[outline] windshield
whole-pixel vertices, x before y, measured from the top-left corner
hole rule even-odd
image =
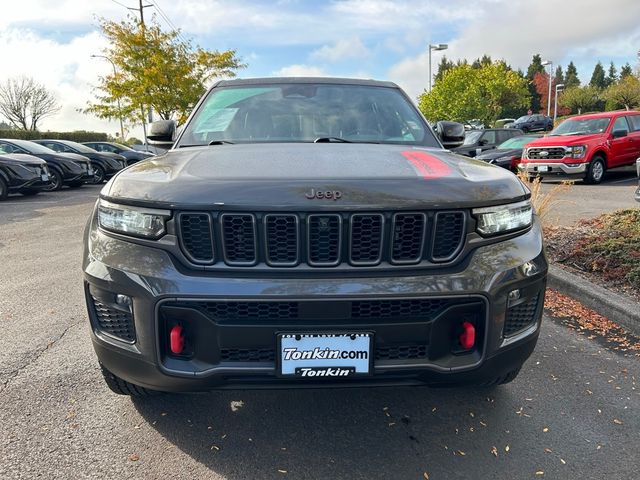
[[[528,143],[534,140],[539,137],[529,136],[518,136],[510,139],[504,142],[497,147],[497,149],[511,149],[522,148]]]
[[[468,132],[465,134],[465,138],[463,144],[464,145],[468,145],[475,144],[479,139],[483,132],[484,131],[471,131],[473,132]]]
[[[27,151],[31,153],[38,154],[55,154],[56,152],[46,147],[36,143],[28,141],[23,140],[19,140],[11,140],[12,143]]]
[[[526,115],[527,116],[522,116],[517,119],[515,123],[517,123],[526,122],[530,120],[532,116]]]
[[[282,142],[312,142],[320,138],[342,139],[351,142],[405,144],[439,147],[439,143],[415,109],[397,89],[384,87],[340,84],[291,83],[235,86],[214,88],[209,94],[185,129],[177,147],[204,145],[214,142],[247,143]]]
[[[82,153],[96,153],[96,150],[90,148],[85,145],[75,142],[71,141],[65,141],[67,140],[63,141],[58,141],[58,142]]]
[[[603,133],[607,128],[611,120],[610,116],[600,118],[574,119],[568,119],[563,122],[555,129],[549,135],[570,135]]]

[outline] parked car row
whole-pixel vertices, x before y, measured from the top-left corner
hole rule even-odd
[[[491,129],[467,131],[462,146],[451,149],[455,152],[507,168],[514,172],[521,171],[532,177],[558,176],[581,179],[590,184],[597,184],[601,182],[606,171],[613,168],[631,166],[640,156],[640,112],[632,111],[615,111],[575,116],[567,119],[546,135],[531,135],[527,133],[534,130],[547,131],[550,127],[549,118],[542,115],[532,115],[523,117],[501,129]]]
[[[77,188],[86,183],[99,184],[110,178],[125,167],[144,159],[154,156],[152,153],[135,151],[123,145],[109,142],[90,142],[83,144],[71,141],[46,139],[30,141],[17,139],[0,139],[0,200],[5,199],[9,193],[20,193],[24,195],[33,195],[43,191],[57,191],[64,187]]]

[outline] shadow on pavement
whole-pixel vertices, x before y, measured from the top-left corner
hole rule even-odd
[[[191,395],[167,395],[133,400],[135,407],[148,423],[164,437],[194,459],[218,474],[231,479],[266,478],[281,478],[286,474],[291,478],[422,478],[424,472],[446,472],[472,450],[487,447],[479,434],[470,432],[486,429],[483,435],[489,435],[486,425],[492,425],[497,433],[502,427],[503,416],[514,414],[504,405],[514,403],[508,386],[492,390],[474,389],[403,388],[259,391],[228,391]],[[459,478],[450,473],[446,478]]]

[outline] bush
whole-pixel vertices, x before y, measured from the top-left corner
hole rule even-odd
[[[46,132],[23,130],[12,129],[10,130],[0,130],[0,138],[29,140],[44,139],[51,139],[68,140],[78,142],[101,141],[108,141],[109,137],[107,133],[101,132],[82,131],[66,132]]]

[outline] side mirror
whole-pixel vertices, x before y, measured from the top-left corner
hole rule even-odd
[[[436,126],[436,130],[441,141],[444,147],[448,149],[459,147],[463,144],[465,136],[465,128],[463,124],[457,122],[445,121],[439,121]]]
[[[627,130],[622,130],[614,130],[612,133],[612,137],[615,138],[619,138],[627,136],[628,134]]]
[[[174,143],[176,135],[176,124],[174,120],[162,120],[151,123],[149,131],[147,135],[148,144],[156,145],[162,147],[170,148]]]
[[[480,139],[479,144],[481,146],[487,145],[488,144],[488,140],[484,139]]]

